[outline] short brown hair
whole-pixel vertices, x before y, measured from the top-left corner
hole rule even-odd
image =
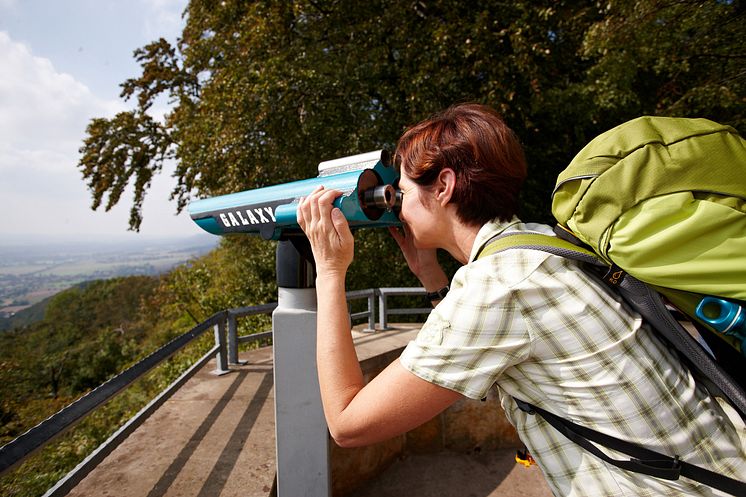
[[[468,225],[481,225],[494,218],[509,220],[517,213],[520,188],[526,176],[526,163],[523,150],[516,135],[504,122],[496,111],[484,105],[470,103],[455,105],[408,129],[399,140],[395,154],[395,163],[402,168],[415,183],[427,187],[435,181],[443,168],[451,168],[456,174],[456,186],[451,200],[457,207],[457,216]]]

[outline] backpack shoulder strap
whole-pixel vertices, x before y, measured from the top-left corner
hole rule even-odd
[[[667,343],[676,349],[692,370],[699,373],[698,378],[713,395],[725,397],[735,407],[741,417],[746,421],[746,391],[731,375],[727,373],[696,339],[672,316],[659,292],[633,277],[614,265],[609,266],[591,251],[562,238],[535,232],[519,232],[504,232],[492,238],[485,243],[477,258],[481,258],[502,251],[515,248],[539,250],[585,263],[581,267],[584,273],[618,295],[651,325]]]
[[[536,232],[508,231],[499,234],[489,239],[478,254],[477,259],[485,257],[505,250],[517,248],[539,250],[570,259],[598,265],[603,264],[593,252],[558,237]]]
[[[626,275],[623,270],[614,265],[610,267],[591,251],[562,238],[536,232],[504,232],[488,240],[477,255],[478,259],[509,249],[525,249],[538,250],[585,263],[584,272],[594,278],[600,277],[604,268],[608,268],[602,280],[609,286],[616,289],[619,294],[671,343],[712,382],[709,388],[730,399],[741,415],[745,415],[746,399],[744,393],[718,366],[670,314],[658,293],[640,281]],[[623,469],[667,479],[676,480],[681,475],[733,495],[744,495],[746,483],[738,481],[671,457],[651,451],[635,444],[621,440],[581,426],[528,403],[515,399],[521,409],[533,414],[539,414],[556,429],[571,440],[607,462]],[[629,461],[614,460],[600,451],[592,442],[632,456]]]
[[[516,398],[515,400],[520,409],[532,415],[536,413],[567,438],[602,460],[621,469],[668,480],[677,480],[682,476],[735,496],[746,495],[746,483],[686,462],[676,456],[672,457],[633,443],[587,428],[555,415],[545,410]],[[599,449],[595,443],[631,457],[627,460],[614,459]]]
[[[609,265],[598,257],[594,252],[573,242],[560,237],[537,232],[523,232],[516,231],[501,233],[493,237],[486,242],[477,256],[478,259],[509,249],[525,249],[538,250],[583,263],[595,269],[593,276],[599,278],[612,287],[620,284],[626,276],[626,272],[614,264]]]

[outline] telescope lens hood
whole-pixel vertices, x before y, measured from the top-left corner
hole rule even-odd
[[[386,193],[386,187],[391,185],[384,185],[380,176],[372,169],[366,169],[360,174],[357,184],[358,200],[361,209],[367,218],[374,221],[379,219],[389,208],[386,199],[394,195]]]

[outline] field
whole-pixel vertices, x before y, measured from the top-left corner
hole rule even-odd
[[[159,274],[211,250],[216,245],[216,238],[192,237],[185,239],[166,239],[135,242],[65,242],[0,244],[0,318],[6,318],[58,292],[83,281],[121,276]]]

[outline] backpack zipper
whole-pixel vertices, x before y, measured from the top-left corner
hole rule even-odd
[[[598,173],[594,174],[589,174],[576,176],[568,178],[557,184],[554,189],[551,196],[553,198],[557,191],[566,183],[577,180],[597,178],[600,174]]]

